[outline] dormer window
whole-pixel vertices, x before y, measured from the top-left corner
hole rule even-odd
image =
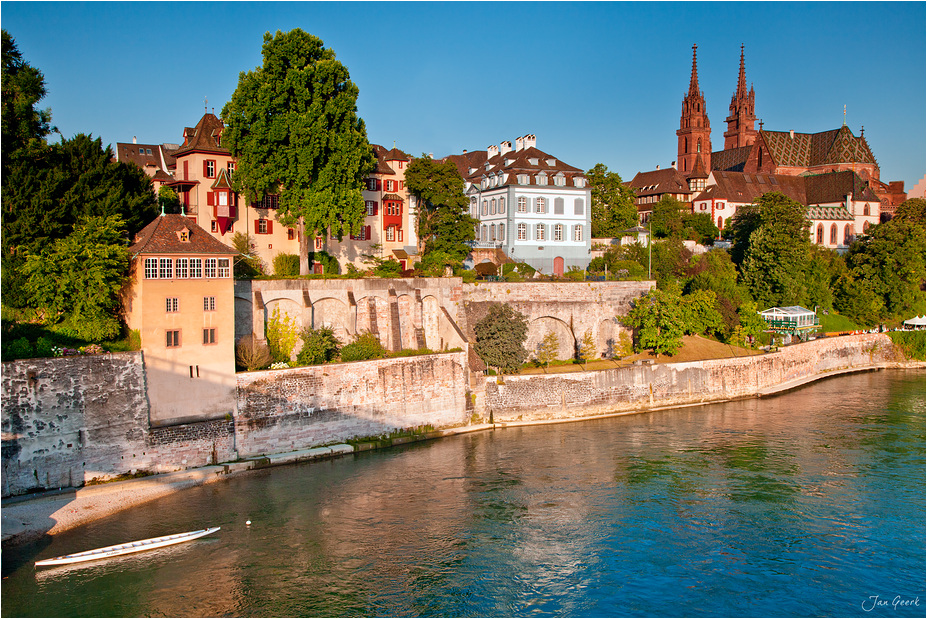
[[[525,174],[519,174],[517,177],[518,183],[522,185],[527,185],[530,183],[530,179],[529,175]]]
[[[574,185],[575,187],[580,188],[584,188],[585,186],[585,179],[583,178],[575,178],[573,179]]]
[[[546,174],[545,173],[541,173],[536,176],[536,181],[538,185],[547,185],[548,183],[548,179]]]
[[[535,166],[537,166],[539,163],[539,159],[537,158],[529,158],[528,160],[530,165]]]
[[[554,159],[547,159],[546,162],[549,167],[554,167],[556,164],[556,160]]]
[[[565,186],[565,181],[566,181],[565,177],[561,174],[557,174],[554,178],[554,184],[557,186]]]
[[[182,243],[190,243],[190,232],[188,228],[184,228],[177,232],[178,241]]]

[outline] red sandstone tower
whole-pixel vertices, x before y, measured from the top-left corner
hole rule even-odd
[[[710,137],[711,131],[703,93],[699,89],[698,82],[696,56],[697,45],[693,45],[693,60],[689,91],[683,99],[680,127],[677,131],[678,141],[678,170],[684,174],[691,172],[695,167],[697,159],[702,158],[703,169],[710,169],[711,145]]]
[[[724,134],[725,141],[724,146],[725,150],[748,146],[753,144],[757,133],[754,127],[756,119],[754,112],[754,91],[752,85],[748,93],[746,88],[743,44],[741,48],[740,65],[738,83],[730,104],[730,115],[726,118],[727,130]]]

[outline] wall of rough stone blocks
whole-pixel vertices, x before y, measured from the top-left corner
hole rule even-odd
[[[49,359],[30,359],[2,363],[2,496],[9,496],[37,489],[79,486],[95,478],[104,479],[141,470],[163,472],[232,459],[234,452],[234,436],[230,419],[149,429],[149,410],[142,353],[135,352]]]
[[[661,406],[671,406],[753,396],[770,387],[836,370],[889,365],[898,360],[890,339],[886,335],[867,334],[817,340],[781,349],[777,352],[761,355],[687,363],[642,365],[591,372],[517,376],[505,376],[503,384],[498,384],[495,377],[485,378],[485,397],[477,412],[487,417],[491,411],[495,422],[506,421],[569,418]]]
[[[435,428],[460,426],[468,422],[467,405],[466,352],[450,353],[248,373],[239,374],[239,409],[235,424],[238,450],[242,457],[285,452],[361,437],[379,435],[398,429],[430,425]]]

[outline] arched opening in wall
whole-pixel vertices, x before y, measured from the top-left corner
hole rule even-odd
[[[411,296],[406,294],[398,296],[397,300],[398,318],[398,324],[394,327],[394,335],[398,336],[398,340],[402,349],[418,349],[425,346],[424,335],[421,329],[421,318],[417,313],[415,305],[415,299]],[[398,333],[395,332],[398,327]]]
[[[289,325],[295,328],[298,333],[307,326],[308,318],[304,316],[304,309],[303,304],[289,298],[283,297],[265,301],[265,339],[268,327],[275,316],[281,325]],[[301,339],[297,338],[296,344],[291,352],[291,359],[295,359],[295,355],[301,350],[302,344]]]
[[[830,229],[830,244],[835,245],[837,244],[838,231],[837,224],[833,223]]]
[[[428,295],[422,299],[422,308],[421,327],[423,334],[426,347],[432,350],[438,351],[450,346],[444,340],[441,335],[440,324],[441,324],[440,317],[441,310],[440,305],[436,297]]]
[[[341,300],[329,297],[320,299],[312,303],[310,321],[311,328],[318,329],[324,326],[332,328],[336,337],[344,344],[349,343],[353,334],[353,328],[350,323],[351,313],[347,304]]]
[[[575,358],[576,340],[568,324],[556,317],[544,316],[529,322],[528,331],[525,347],[529,354],[528,359],[536,358],[539,347],[548,333],[553,333],[557,336],[558,346],[557,359],[564,360]]]
[[[823,229],[823,225],[819,223],[816,230],[816,243],[819,245],[823,244],[824,233]]]
[[[717,226],[719,230],[723,230],[723,217],[719,216],[718,218],[718,222]]]
[[[242,338],[253,333],[254,329],[254,322],[253,303],[248,299],[238,297],[234,297],[235,321],[235,334],[236,342]],[[263,333],[260,338],[263,339]]]
[[[870,205],[866,202],[863,207],[863,215],[866,216],[870,216]]]
[[[846,224],[844,228],[844,244],[849,245],[852,240],[853,232],[852,228],[850,224]]]
[[[357,334],[369,332],[377,336],[382,345],[389,350],[393,350],[393,343],[391,339],[391,316],[389,304],[385,298],[377,296],[368,296],[357,299],[356,304],[355,329]]]

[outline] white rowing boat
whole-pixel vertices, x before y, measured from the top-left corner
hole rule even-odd
[[[75,563],[113,557],[126,554],[149,550],[190,541],[218,531],[220,526],[206,529],[158,537],[110,546],[68,555],[61,556],[35,562],[35,566],[48,566]]]

